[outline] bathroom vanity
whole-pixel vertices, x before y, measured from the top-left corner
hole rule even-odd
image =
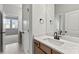
[[[36,40],[34,40],[34,53],[37,54],[60,54],[62,53],[54,49],[52,49],[44,44]]]
[[[76,43],[79,41],[75,42],[77,41],[70,41],[73,39],[77,39],[75,40],[79,40],[79,39],[78,39],[75,37],[76,38],[70,37],[71,38],[66,37],[64,38],[60,38],[60,40],[53,39],[55,38],[52,36],[42,35],[40,36],[34,37],[34,54],[79,54],[79,43]]]

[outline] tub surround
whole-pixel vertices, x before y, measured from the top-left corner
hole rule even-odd
[[[33,38],[38,41],[51,48],[52,49],[54,49],[62,53],[67,54],[78,54],[79,52],[79,44],[78,43],[67,40],[66,40],[62,38],[58,41],[64,42],[64,44],[60,45],[56,45],[52,44],[49,42],[43,39],[49,38],[54,39],[54,37],[53,36],[43,35],[41,36],[37,36]]]

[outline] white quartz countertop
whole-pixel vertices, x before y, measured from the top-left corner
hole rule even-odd
[[[44,36],[40,36],[34,37],[34,39],[44,44],[53,49],[55,49],[60,52],[66,54],[78,54],[79,52],[79,44],[74,42],[71,42],[66,40],[60,39],[61,42],[64,42],[64,44],[60,45],[60,46],[52,44],[49,42],[45,40],[42,39],[49,38],[53,39],[53,36],[42,35]]]

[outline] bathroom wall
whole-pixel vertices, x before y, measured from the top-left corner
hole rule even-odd
[[[79,8],[79,4],[55,4],[55,14],[64,13],[71,11],[78,10]]]
[[[12,4],[5,4],[4,6],[3,4],[3,9],[6,15],[9,16],[17,16],[21,17],[18,15],[22,12],[21,8],[23,8],[19,5],[21,4],[14,4],[16,5]]]
[[[35,4],[35,6],[33,3],[32,8],[32,17],[33,23],[32,21],[33,27],[32,25],[33,30],[33,34],[36,35],[44,33],[43,34],[46,32],[46,21],[45,14],[46,10],[45,7],[47,7],[43,4],[44,5],[39,4]],[[40,23],[40,19],[43,19],[44,21],[44,23],[42,24]]]
[[[0,9],[1,13],[3,10],[3,6],[4,5],[0,4]]]
[[[55,24],[54,15],[54,5],[52,4],[47,4],[46,7],[46,32],[48,33],[52,33],[50,32],[54,33],[55,28]],[[50,21],[51,21],[51,22],[50,23]]]
[[[40,34],[53,33],[55,30],[55,26],[54,13],[54,5],[52,4],[36,4],[34,5],[33,3],[32,8],[32,14],[33,24],[32,22],[33,26],[33,34],[36,35]],[[43,19],[44,21],[44,23],[42,24],[40,23],[40,19]],[[52,24],[50,24],[50,19],[52,22]]]
[[[18,31],[22,31],[22,5],[20,3],[20,10],[18,14],[19,14],[19,21],[18,19],[19,25],[18,23],[19,26]]]

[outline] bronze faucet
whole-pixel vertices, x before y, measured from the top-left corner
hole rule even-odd
[[[60,35],[59,37],[57,32],[54,32],[54,39],[60,40],[59,39]]]

